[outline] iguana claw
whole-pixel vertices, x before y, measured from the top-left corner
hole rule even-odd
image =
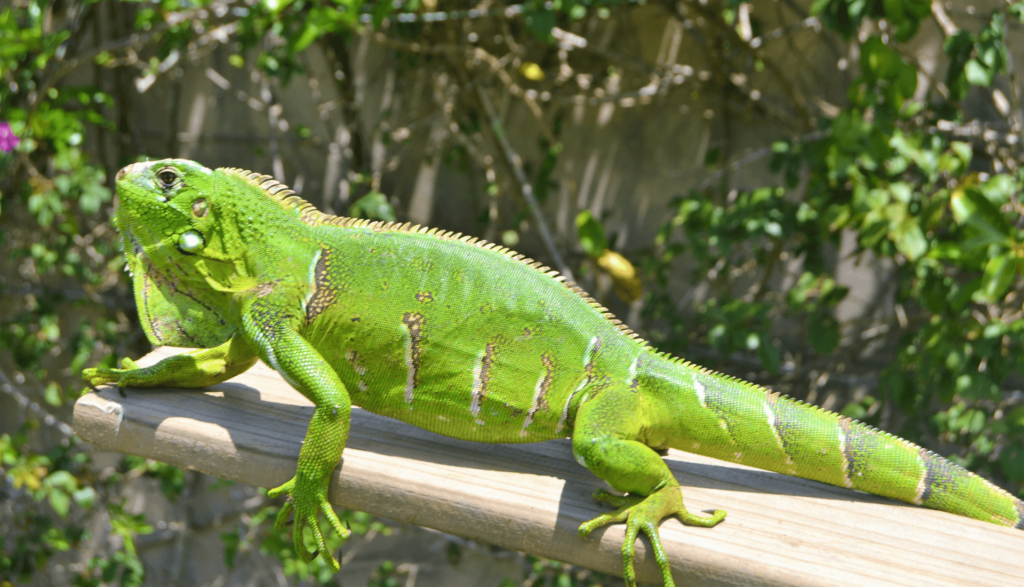
[[[626,495],[622,496],[613,494],[604,490],[597,490],[593,495],[594,499],[617,508],[615,511],[603,514],[581,525],[578,530],[581,537],[585,537],[597,528],[613,523],[627,523],[626,534],[622,548],[624,567],[624,579],[628,587],[636,587],[636,580],[633,562],[635,549],[635,543],[640,531],[644,532],[650,540],[655,559],[661,571],[665,587],[674,587],[668,558],[660,541],[658,526],[663,518],[676,514],[685,524],[706,527],[714,526],[726,517],[725,510],[716,510],[711,517],[702,517],[688,512],[683,505],[681,488],[677,485],[669,485],[647,496]]]
[[[340,565],[328,548],[319,525],[319,515],[323,514],[342,539],[347,539],[351,533],[342,524],[327,499],[327,484],[303,483],[297,476],[282,485],[267,492],[272,499],[287,494],[289,498],[278,513],[274,527],[279,530],[288,525],[289,514],[294,510],[293,540],[295,551],[304,562],[310,562],[322,553],[325,561],[334,573],[340,571]],[[317,548],[311,553],[306,549],[303,538],[303,530],[309,528]]]

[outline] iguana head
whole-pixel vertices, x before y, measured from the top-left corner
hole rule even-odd
[[[123,238],[128,270],[132,273],[134,290],[141,322],[148,337],[153,344],[208,348],[226,342],[234,330],[225,316],[229,301],[225,289],[244,287],[244,267],[230,249],[237,241],[230,232],[232,225],[219,218],[218,207],[214,202],[223,191],[224,174],[186,160],[164,160],[131,164],[117,173],[116,182],[119,203],[114,221]]]
[[[130,260],[136,255],[153,255],[166,256],[174,248],[182,255],[194,255],[204,248],[203,227],[209,211],[206,194],[212,191],[212,170],[190,161],[180,160],[164,160],[131,164],[120,170],[116,176],[116,184],[119,201],[118,211],[114,221],[126,240],[126,245],[131,241],[132,247],[125,246]]]

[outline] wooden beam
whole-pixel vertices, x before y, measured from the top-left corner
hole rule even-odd
[[[683,487],[689,510],[726,509],[729,517],[715,529],[687,527],[671,518],[660,526],[677,585],[1012,585],[1024,578],[1024,532],[799,479],[671,450],[666,460]],[[584,540],[576,535],[578,525],[604,511],[589,495],[604,484],[573,460],[568,440],[519,445],[492,445],[451,439],[355,408],[349,442],[330,488],[331,503],[621,576],[622,524],[609,527]],[[272,488],[290,479],[312,410],[310,403],[261,363],[230,382],[204,390],[128,389],[124,399],[110,386],[77,400],[73,424],[77,434],[97,447],[146,457],[248,484]],[[639,580],[659,584],[660,578],[645,540],[637,543]],[[142,359],[141,364],[152,363],[179,350],[162,348]]]

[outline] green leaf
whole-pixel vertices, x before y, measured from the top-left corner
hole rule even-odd
[[[971,243],[975,246],[1004,242],[1011,235],[1011,228],[1005,217],[993,203],[972,186],[954,190],[950,200],[951,210],[955,219],[959,224],[972,227],[982,234],[978,243]]]
[[[49,382],[46,387],[44,393],[44,399],[50,405],[58,407],[62,405],[62,401],[59,384],[53,382]]]
[[[746,338],[745,345],[748,350],[757,350],[760,345],[760,337],[756,333],[750,332]]]
[[[1016,260],[1011,253],[1005,253],[992,258],[987,262],[982,279],[981,292],[988,301],[994,303],[1002,299],[1009,288],[1017,272],[1017,265]]]
[[[525,19],[527,27],[534,36],[540,40],[546,42],[553,42],[553,37],[551,33],[556,24],[556,17],[553,11],[545,9],[541,9],[530,12]]]
[[[91,508],[95,502],[96,496],[96,492],[92,486],[86,486],[74,492],[72,496],[76,504],[84,509]]]
[[[901,222],[897,229],[890,233],[898,250],[911,261],[915,261],[926,253],[928,248],[928,243],[924,234],[916,217],[910,217]]]
[[[395,212],[384,194],[376,191],[372,191],[352,204],[349,209],[349,216],[359,218],[367,218],[375,220],[388,221],[395,221]]]
[[[1005,420],[1009,426],[1024,429],[1024,406],[1017,406],[1006,415]]]
[[[973,150],[970,144],[964,142],[954,141],[949,144],[950,148],[963,163],[965,167],[970,164],[973,156]]]
[[[993,80],[995,74],[994,70],[984,65],[975,59],[969,59],[964,67],[964,73],[967,80],[970,84],[978,86],[990,86]]]
[[[964,309],[981,286],[982,278],[977,278],[957,287],[953,287],[947,295],[948,303],[953,311],[958,312]]]
[[[235,559],[239,549],[240,542],[240,538],[236,532],[229,532],[219,534],[224,545],[224,550],[225,564],[228,569],[235,569]]]
[[[1006,174],[997,174],[979,187],[984,196],[997,206],[1000,206],[1010,201],[1010,197],[1019,190],[1017,183],[1012,175]]]
[[[383,22],[393,11],[394,13],[395,6],[392,2],[384,1],[378,1],[372,5],[371,11],[373,24],[373,29],[380,29]]]
[[[290,50],[296,53],[303,51],[305,49],[320,37],[326,31],[322,31],[315,23],[307,22],[304,27],[300,36],[294,40],[294,44]]]
[[[1024,482],[1024,444],[1019,441],[1007,447],[1001,452],[999,461],[1003,472],[1013,483],[1020,483]]]
[[[710,168],[711,167],[715,166],[719,159],[722,151],[718,148],[710,148],[706,153],[704,161],[704,165]]]
[[[944,43],[943,48],[950,61],[946,82],[951,91],[951,98],[955,103],[963,99],[969,86],[964,75],[964,68],[974,48],[974,37],[971,33],[961,29],[955,34],[947,38]]]
[[[1024,2],[1016,2],[1007,7],[1007,12],[1012,16],[1016,18],[1020,23],[1024,24]]]
[[[67,492],[59,488],[52,488],[48,493],[49,502],[54,511],[61,517],[66,517],[69,510],[71,499]]]
[[[580,244],[586,254],[593,258],[599,257],[608,246],[603,225],[594,217],[589,210],[585,210],[577,215],[576,220],[577,231]]]
[[[991,400],[997,400],[1002,394],[1001,389],[984,374],[975,372],[961,374],[956,380],[955,391],[960,397],[966,400],[976,400],[980,399]],[[984,425],[984,421],[980,424],[974,421],[977,417],[974,410],[969,410],[952,425],[956,428],[977,432]]]
[[[839,412],[844,416],[858,420],[862,420],[866,417],[867,410],[861,403],[855,402],[850,402]]]
[[[781,365],[781,354],[778,348],[773,345],[766,334],[761,334],[757,353],[764,368],[772,374],[777,374]]]
[[[840,331],[839,324],[834,317],[827,313],[823,312],[817,312],[808,316],[807,331],[808,342],[815,351],[822,354],[830,354],[836,350],[840,336]]]

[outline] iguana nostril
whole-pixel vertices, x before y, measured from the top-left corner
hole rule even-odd
[[[129,169],[134,164],[131,164],[123,168],[118,171],[115,177],[115,181],[120,181],[125,176]]]

